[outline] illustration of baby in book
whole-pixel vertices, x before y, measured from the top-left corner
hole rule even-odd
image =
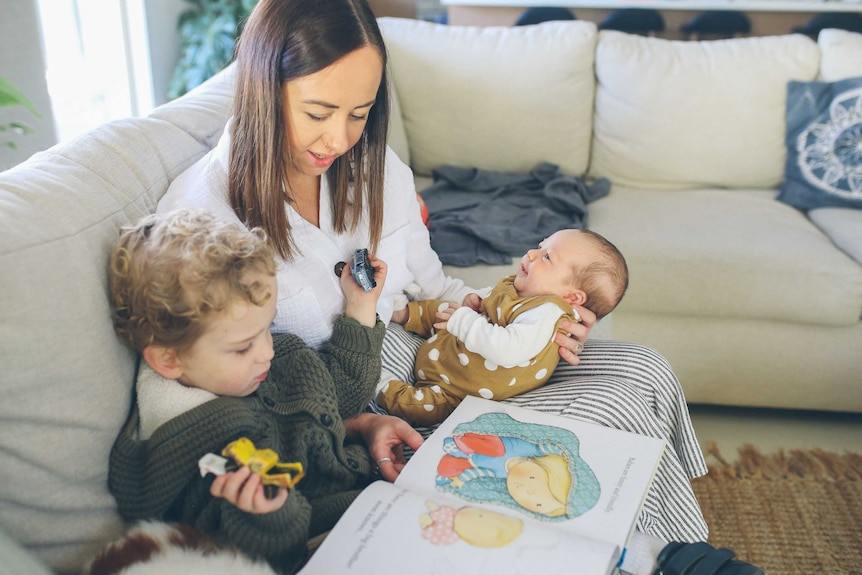
[[[518,538],[524,530],[524,523],[520,519],[478,507],[468,506],[457,508],[450,505],[439,505],[432,501],[426,501],[428,511],[419,518],[423,538],[436,545],[448,545],[459,541],[463,541],[475,547],[488,548],[496,548],[505,546]]]
[[[461,575],[483,573],[529,575],[567,571],[581,575],[612,575],[627,550],[648,490],[665,447],[663,440],[468,395],[412,456],[394,484],[379,480],[364,488],[303,570],[302,575],[356,574],[399,575]]]
[[[445,438],[443,444],[444,453],[438,463],[436,484],[438,489],[472,501],[494,503],[526,512],[531,516],[544,521],[559,521],[577,517],[593,507],[599,499],[601,489],[593,472],[578,454],[579,440],[573,432],[558,427],[520,422],[503,413],[480,414],[475,420],[458,425],[451,436]]]

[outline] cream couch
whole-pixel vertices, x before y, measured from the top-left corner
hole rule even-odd
[[[671,360],[691,401],[862,411],[862,387],[857,367],[862,349],[860,241],[860,211],[834,210],[816,215],[817,226],[800,213],[773,200],[782,175],[784,85],[788,79],[861,75],[860,36],[823,36],[820,45],[800,36],[685,45],[612,33],[597,34],[593,25],[581,22],[555,23],[533,28],[463,29],[406,20],[383,20],[400,107],[394,117],[390,143],[414,167],[423,186],[435,165],[456,164],[505,171],[525,171],[540,161],[557,162],[567,173],[609,177],[614,184],[610,196],[591,205],[590,225],[618,243],[631,262],[632,289],[613,319],[613,336],[651,344]],[[112,122],[77,140],[59,145],[0,175],[0,521],[0,544],[4,533],[56,572],[74,572],[123,527],[106,486],[108,451],[130,407],[136,360],[112,333],[106,289],[106,258],[120,227],[152,211],[171,180],[215,145],[230,110],[232,72],[226,71],[192,93],[141,118]],[[14,558],[14,543],[0,546],[3,564],[27,573],[39,570],[24,557]],[[496,279],[503,269],[454,269],[478,287]]]
[[[595,29],[589,22],[555,22],[519,28],[448,27],[415,21],[382,19],[395,83],[418,189],[426,186],[431,169],[446,164],[509,172],[527,172],[543,160],[557,164],[568,174],[610,178],[611,194],[589,205],[588,226],[610,238],[626,256],[631,274],[630,290],[611,318],[611,337],[644,343],[668,357],[691,403],[862,411],[862,209],[819,209],[807,215],[775,199],[785,168],[785,96],[787,80],[831,80],[862,75],[862,35],[836,30],[825,31],[818,43],[800,35],[715,42],[675,42]],[[489,285],[515,267],[478,266],[446,269],[474,286]]]

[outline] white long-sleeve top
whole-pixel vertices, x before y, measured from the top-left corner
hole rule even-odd
[[[306,221],[285,200],[285,209],[298,252],[290,262],[279,260],[277,273],[278,295],[277,313],[272,331],[294,333],[316,349],[331,336],[334,317],[344,311],[345,299],[333,267],[340,261],[351,261],[355,249],[369,247],[370,236],[366,217],[355,232],[337,235],[332,227],[332,208],[326,178],[321,178],[319,229]],[[377,309],[381,321],[388,322],[393,312],[393,299],[412,283],[420,286],[420,299],[442,299],[459,302],[472,290],[461,281],[444,275],[440,260],[431,247],[428,231],[422,221],[411,171],[391,149],[387,149],[384,191],[384,222],[381,241],[376,255],[388,264],[388,274]],[[214,149],[176,178],[158,204],[157,211],[163,212],[185,207],[208,209],[216,217],[225,221],[241,222],[230,205],[228,195],[228,174],[231,122],[228,123],[220,140]]]
[[[549,302],[522,313],[512,322],[505,326],[493,324],[486,317],[466,306],[459,307],[449,318],[446,330],[463,342],[466,348],[501,367],[510,368],[523,364],[538,355],[553,339],[557,321],[567,313],[555,303]]]

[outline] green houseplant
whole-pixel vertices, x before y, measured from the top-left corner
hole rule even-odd
[[[40,119],[41,117],[35,107],[6,77],[0,76],[0,107],[19,106],[23,106],[32,113],[35,118]],[[10,132],[21,135],[33,133],[33,130],[25,124],[15,121],[6,123],[0,123],[0,133]],[[16,149],[16,143],[10,139],[4,142],[0,142],[0,146],[12,149]]]
[[[172,99],[185,93],[214,75],[233,60],[235,42],[247,17],[258,0],[185,0],[192,6],[180,14],[178,25],[181,36],[181,55],[168,88],[168,97]]]

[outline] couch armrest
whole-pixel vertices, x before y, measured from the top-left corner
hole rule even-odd
[[[52,571],[39,561],[16,541],[11,538],[6,532],[0,529],[0,558],[2,558],[3,568],[3,572],[13,573],[20,575],[54,575]]]

